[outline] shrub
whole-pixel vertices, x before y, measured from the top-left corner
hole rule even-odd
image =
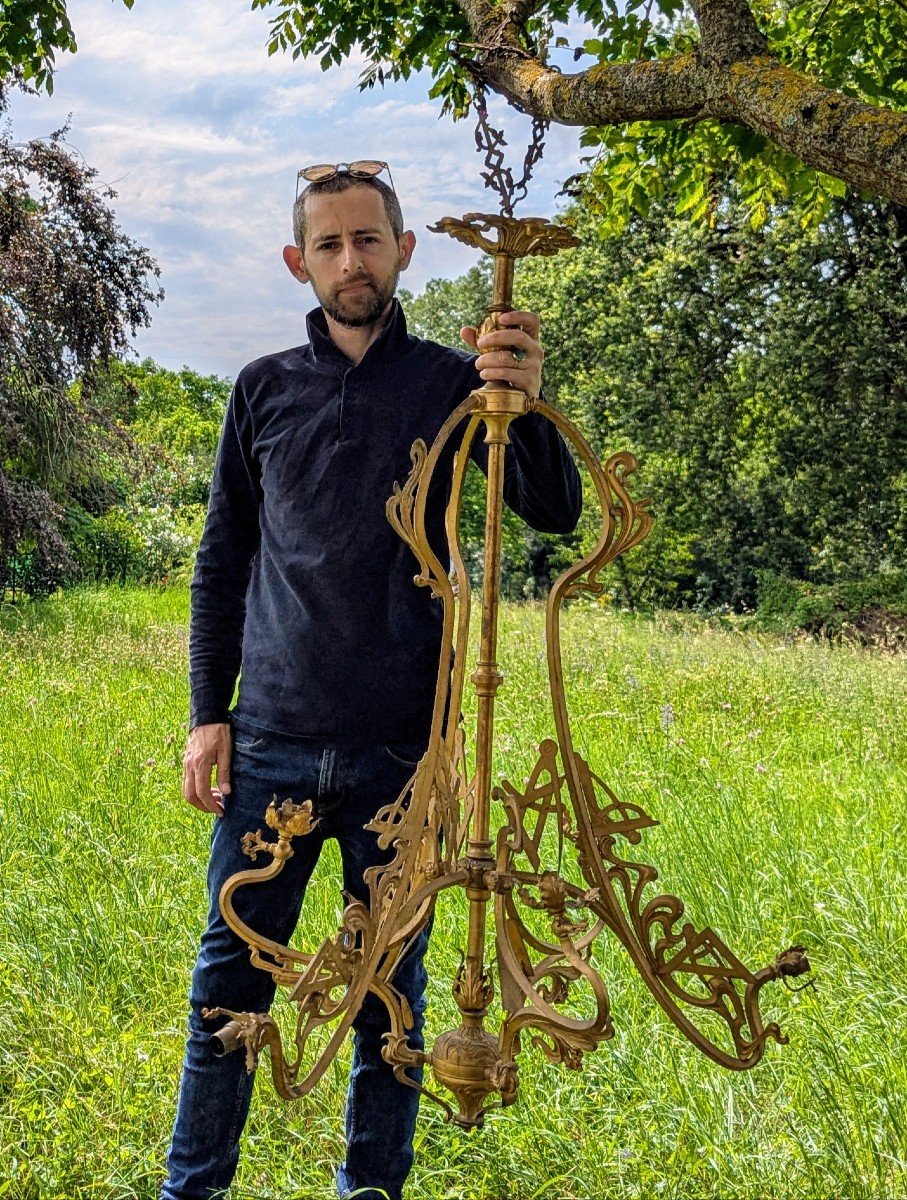
[[[824,586],[790,578],[768,571],[759,572],[757,622],[768,629],[799,631],[830,638],[846,638],[894,649],[907,648],[907,571],[887,571],[870,575],[858,580],[845,580]]]

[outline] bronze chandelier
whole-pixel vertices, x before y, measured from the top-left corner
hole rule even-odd
[[[600,570],[644,539],[652,525],[646,501],[633,501],[626,486],[637,462],[630,453],[614,453],[602,466],[577,428],[556,409],[505,384],[488,382],[452,411],[431,447],[414,442],[410,478],[387,500],[387,518],[420,562],[415,584],[429,588],[443,605],[443,634],[430,743],[402,794],[369,823],[383,849],[393,848],[392,861],[365,874],[371,901],[346,906],[338,932],[310,954],[263,938],[238,917],[231,902],[237,890],[275,877],[313,824],[312,801],[272,803],[265,818],[276,839],[259,832],[242,840],[247,856],[268,855],[272,862],[231,876],[220,893],[220,907],[230,927],[248,943],[254,964],[271,973],[297,1009],[293,1057],[286,1057],[279,1028],[270,1015],[210,1009],[205,1015],[231,1018],[217,1036],[226,1052],[244,1045],[251,1070],[261,1049],[269,1048],[274,1086],[288,1100],[311,1092],[335,1056],[369,991],[384,1001],[392,1023],[383,1053],[398,1079],[440,1104],[449,1119],[466,1128],[480,1127],[488,1110],[515,1102],[519,1083],[517,1060],[525,1035],[553,1062],[578,1069],[585,1053],[613,1035],[608,992],[592,961],[593,944],[604,931],[616,936],[662,1009],[695,1046],[726,1069],[748,1070],[761,1059],[768,1039],[786,1042],[776,1022],[764,1023],[758,1001],[768,981],[801,975],[810,968],[802,947],[793,946],[757,972],[746,967],[711,928],[692,925],[679,898],[655,891],[656,870],[628,853],[657,822],[639,807],[619,799],[574,748],[564,690],[559,628],[563,603],[581,593],[601,594]],[[602,513],[594,550],[561,574],[548,593],[545,642],[556,737],[542,741],[537,762],[524,788],[492,783],[495,696],[503,678],[496,657],[500,588],[502,492],[509,423],[525,412],[537,411],[561,430],[591,475]],[[397,964],[427,923],[441,893],[464,888],[468,906],[468,943],[452,987],[461,1023],[439,1035],[425,1053],[408,1043],[413,1013],[393,982]],[[510,311],[515,259],[529,255],[551,255],[578,243],[571,231],[540,219],[468,214],[461,220],[446,217],[435,228],[494,255],[494,294],[481,333],[495,328],[498,314]],[[474,772],[469,773],[460,713],[465,680],[472,591],[459,543],[458,524],[469,451],[481,425],[489,451],[479,657],[470,679],[477,691]],[[425,528],[426,497],[442,450],[464,423],[446,515],[451,573],[430,547]],[[503,1018],[496,1033],[486,1027],[495,984],[486,949],[493,940]],[[411,1079],[409,1068],[430,1067],[435,1087]],[[562,871],[562,851],[576,852],[572,880]],[[542,849],[545,837],[557,840],[558,853],[551,863]],[[500,805],[504,818],[492,837],[492,806]]]

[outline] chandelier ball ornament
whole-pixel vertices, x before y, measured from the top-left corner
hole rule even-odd
[[[239,872],[226,882],[218,899],[225,919],[296,1008],[295,1034],[289,1055],[273,1016],[213,1008],[205,1016],[229,1019],[214,1036],[224,1054],[244,1048],[250,1070],[267,1047],[275,1089],[288,1101],[309,1094],[331,1064],[369,992],[386,1005],[390,1023],[383,1054],[398,1079],[439,1105],[448,1119],[467,1129],[481,1126],[488,1111],[514,1103],[519,1091],[519,1056],[526,1038],[551,1061],[578,1070],[585,1054],[613,1035],[609,994],[591,956],[599,937],[616,937],[664,1013],[697,1048],[726,1069],[747,1070],[759,1063],[768,1041],[786,1042],[777,1023],[762,1019],[759,999],[767,982],[803,975],[810,968],[802,947],[791,947],[758,971],[747,968],[711,928],[695,926],[678,897],[656,890],[657,871],[638,858],[643,832],[659,824],[636,804],[621,801],[575,748],[565,694],[560,631],[564,602],[581,594],[601,595],[601,569],[645,539],[652,524],[647,501],[634,501],[627,486],[637,462],[629,452],[614,453],[601,465],[577,427],[549,404],[503,383],[488,381],[452,411],[430,447],[418,439],[411,448],[412,471],[387,501],[387,518],[419,562],[414,585],[428,588],[443,606],[442,639],[429,745],[403,792],[367,825],[393,857],[365,874],[370,903],[349,902],[336,933],[311,953],[266,939],[240,919],[232,902],[238,889],[259,885],[277,875],[315,823],[312,802],[274,801],[265,816],[270,832],[246,835],[242,847],[252,863],[261,856],[271,862]],[[554,736],[541,742],[535,767],[522,787],[492,781],[495,696],[503,680],[497,660],[504,466],[510,422],[528,412],[537,412],[559,429],[591,475],[602,520],[594,548],[555,580],[547,599],[545,636]],[[414,1016],[393,981],[397,965],[452,888],[465,892],[469,931],[452,987],[460,1023],[436,1036],[424,1052],[408,1042]],[[525,255],[553,255],[578,243],[572,232],[542,219],[472,213],[432,227],[495,256],[493,295],[481,332],[495,328],[499,314],[511,311],[514,262]],[[471,755],[459,716],[466,681],[472,593],[459,539],[459,516],[470,449],[481,430],[489,449],[478,661],[469,677],[478,699]],[[459,435],[446,516],[450,568],[436,555],[426,534],[426,502],[441,452]],[[490,1029],[489,1008],[497,992],[502,1018]],[[412,1068],[428,1068],[421,1083]]]

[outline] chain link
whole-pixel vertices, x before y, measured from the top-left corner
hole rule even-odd
[[[475,139],[477,151],[484,154],[484,164],[486,169],[480,172],[485,184],[499,195],[502,214],[512,217],[515,205],[525,198],[533,169],[542,158],[548,123],[540,118],[533,118],[531,137],[524,160],[522,176],[515,183],[511,168],[505,165],[504,148],[508,145],[502,131],[490,126],[484,85],[476,82],[473,94],[473,104],[477,117]]]

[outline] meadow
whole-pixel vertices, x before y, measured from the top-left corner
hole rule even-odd
[[[641,805],[663,825],[645,832],[640,856],[658,866],[664,885],[684,898],[695,923],[713,925],[747,964],[757,968],[793,942],[807,945],[817,985],[793,995],[777,984],[763,992],[763,1008],[791,1038],[748,1074],[728,1074],[695,1051],[663,1016],[617,946],[604,945],[596,958],[611,988],[616,1034],[575,1073],[549,1064],[531,1047],[523,1049],[519,1103],[466,1135],[426,1103],[420,1117],[410,1200],[794,1200],[903,1200],[907,1195],[907,818],[907,659],[718,626],[676,613],[644,619],[577,604],[567,615],[563,645],[578,747],[621,798]],[[175,1101],[191,961],[205,907],[204,876],[209,819],[183,803],[179,785],[186,710],[187,592],[112,589],[76,592],[0,614],[0,1197],[25,1200],[152,1200],[159,1184]],[[260,1078],[234,1200],[329,1200],[341,1147],[347,1051],[309,1098],[287,1107]],[[542,654],[542,609],[508,605],[501,625],[500,769],[519,784],[532,766],[539,741],[553,733]],[[431,954],[430,1036],[455,1020],[448,984],[457,963],[462,917],[439,908]],[[328,854],[307,897],[304,937],[333,927],[339,906]]]

